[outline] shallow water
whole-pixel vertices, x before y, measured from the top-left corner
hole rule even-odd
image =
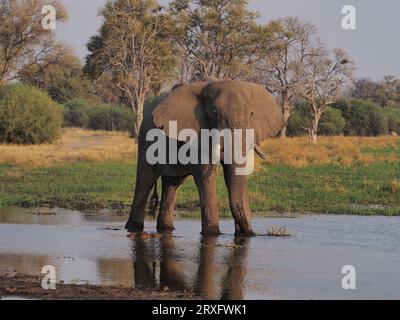
[[[256,233],[263,234],[273,226],[284,226],[293,236],[289,238],[261,236],[249,239],[235,239],[233,235],[233,223],[231,219],[221,221],[221,229],[224,234],[218,237],[203,238],[199,235],[201,222],[195,219],[176,219],[175,224],[176,229],[172,235],[162,235],[158,238],[140,239],[129,239],[123,227],[126,218],[110,214],[106,211],[91,214],[65,210],[0,209],[0,272],[11,271],[33,274],[40,274],[42,267],[48,264],[56,266],[57,281],[62,280],[69,283],[86,283],[134,286],[141,289],[172,290],[192,290],[206,298],[217,299],[400,299],[400,217],[372,217],[323,215],[292,218],[254,218],[253,223]],[[343,290],[341,286],[342,277],[341,270],[344,265],[353,265],[356,269],[356,290]],[[148,220],[146,224],[146,231],[155,232],[155,220]]]

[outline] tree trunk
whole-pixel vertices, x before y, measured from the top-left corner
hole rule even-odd
[[[133,136],[135,139],[137,143],[138,140],[139,132],[141,124],[142,124],[143,118],[143,113],[141,112],[137,112],[136,115],[134,122],[134,129]]]
[[[138,142],[138,138],[141,124],[142,124],[143,119],[143,115],[144,103],[145,99],[144,96],[141,96],[136,99],[136,101],[131,103],[133,111],[134,111],[135,115],[133,132],[132,134],[137,143]]]
[[[315,144],[317,143],[318,133],[319,122],[321,117],[322,112],[320,111],[319,111],[315,113],[314,112],[312,122],[312,126],[310,130],[310,141]]]
[[[281,138],[285,138],[287,135],[287,128],[288,120],[291,114],[290,111],[289,103],[285,102],[283,105],[283,112],[284,124],[281,130],[280,135]]]

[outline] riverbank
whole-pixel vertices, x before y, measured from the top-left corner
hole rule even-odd
[[[260,214],[266,214],[272,211],[283,212],[382,215],[400,215],[400,146],[398,138],[388,137],[374,138],[322,137],[317,145],[309,144],[305,138],[273,139],[262,146],[269,159],[265,161],[257,160],[255,173],[249,178],[249,189],[252,210]],[[0,207],[58,207],[82,210],[96,210],[105,208],[126,213],[132,200],[136,171],[134,142],[127,135],[90,132],[81,132],[69,129],[63,141],[53,151],[42,151],[56,147],[50,146],[27,147],[13,146],[0,146],[2,154],[0,164]],[[194,215],[198,214],[198,195],[194,182],[190,179],[179,192],[177,203],[177,209]],[[220,172],[217,185],[221,211],[225,215],[230,215],[226,189]],[[33,163],[15,155],[27,153],[29,149],[41,159]]]
[[[56,290],[46,290],[41,287],[42,280],[42,276],[16,273],[6,273],[0,275],[0,300],[5,297],[9,298],[14,297],[17,299],[23,298],[28,299],[48,299],[52,300],[56,299],[71,300],[100,300],[104,299],[111,300],[149,300],[194,299],[192,294],[183,292],[153,291],[145,291],[132,288],[117,286],[100,286],[88,284],[66,284],[62,282],[56,283]]]

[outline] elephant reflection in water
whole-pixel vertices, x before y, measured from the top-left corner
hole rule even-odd
[[[145,240],[138,238],[132,241],[132,254],[134,273],[134,282],[136,287],[140,289],[152,289],[176,291],[191,291],[200,296],[207,299],[244,299],[244,279],[246,275],[246,268],[247,246],[250,239],[242,238],[236,238],[233,247],[224,249],[230,251],[219,263],[217,253],[217,237],[203,237],[201,241],[198,255],[195,260],[198,265],[197,272],[193,268],[194,274],[190,274],[191,268],[185,268],[185,273],[183,269],[185,262],[181,260],[172,235],[170,234],[164,234],[158,239],[153,239]],[[218,279],[219,270],[228,268],[222,278]]]

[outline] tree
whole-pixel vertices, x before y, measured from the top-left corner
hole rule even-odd
[[[52,4],[56,9],[58,22],[63,22],[66,18],[66,13],[60,2],[56,0],[49,1],[43,0],[0,0],[0,86],[13,80],[18,79],[20,71],[30,66],[43,62],[41,68],[46,68],[52,64],[57,63],[60,57],[64,54],[66,47],[63,43],[57,42],[54,40],[52,32],[43,28],[42,21],[45,15],[41,13],[44,5]]]
[[[111,77],[119,89],[126,94],[130,105],[135,115],[135,122],[133,135],[137,138],[139,130],[143,117],[143,110],[145,99],[155,83],[160,83],[172,67],[174,62],[172,51],[172,43],[168,38],[168,32],[171,27],[171,20],[168,15],[164,13],[162,9],[155,0],[114,0],[107,3],[100,13],[104,20],[103,24],[98,35],[92,37],[88,44],[90,54],[87,58],[86,69],[93,77],[97,78],[105,75]]]
[[[277,97],[281,105],[285,123],[280,133],[281,137],[285,137],[286,133],[288,120],[293,111],[293,99],[296,95],[298,86],[304,78],[302,74],[304,70],[303,65],[307,56],[313,49],[314,42],[316,37],[316,27],[308,23],[304,23],[293,17],[288,17],[276,21],[279,28],[275,33],[275,45],[274,49],[264,53],[262,58],[254,69],[253,81],[262,85],[269,91]]]
[[[318,128],[321,117],[327,107],[339,99],[344,85],[351,77],[353,69],[353,65],[345,51],[341,49],[334,49],[332,53],[325,48],[321,43],[320,45],[315,47],[305,59],[302,73],[303,75],[302,85],[297,88],[301,95],[309,104],[312,117],[312,122],[311,127],[307,128],[309,134],[310,142],[317,143]]]
[[[174,18],[176,25],[174,36],[176,51],[179,56],[178,78],[183,83],[210,77],[234,79],[249,72],[249,67],[255,62],[261,51],[265,51],[271,43],[274,27],[273,25],[263,26],[257,24],[256,19],[259,14],[251,12],[247,9],[248,2],[244,0],[174,0],[170,5],[169,10]]]
[[[100,102],[105,104],[120,105],[124,104],[129,106],[129,102],[127,98],[125,93],[121,90],[113,80],[112,76],[108,75],[103,75],[97,79],[93,82],[93,86],[94,94],[96,98]]]
[[[319,128],[319,134],[327,136],[342,135],[344,131],[346,124],[346,120],[343,116],[341,110],[333,107],[327,107],[321,117]],[[310,108],[308,103],[303,102],[295,105],[293,112],[288,122],[288,130],[287,132],[288,136],[302,136],[306,134],[305,128],[311,127],[312,121],[312,116],[310,113]]]
[[[61,104],[69,100],[79,97],[90,97],[92,90],[90,81],[83,75],[82,67],[83,67],[78,57],[70,53],[58,58],[57,64],[50,64],[46,67],[45,67],[53,57],[51,55],[43,60],[35,64],[25,68],[19,73],[19,79],[23,82],[41,89],[47,92],[52,98],[54,100]]]
[[[385,76],[382,80],[377,82],[369,79],[358,79],[354,81],[351,90],[351,95],[353,98],[373,101],[383,107],[400,107],[400,80],[392,76]]]
[[[380,103],[376,101],[374,96],[377,89],[378,84],[375,82],[369,79],[365,78],[360,78],[362,79],[356,79],[354,80],[350,89],[350,96],[355,99],[370,100],[378,103]]]

